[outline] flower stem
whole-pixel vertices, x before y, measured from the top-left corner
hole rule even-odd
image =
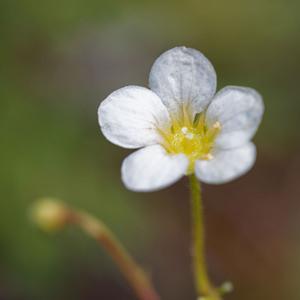
[[[77,225],[88,235],[100,242],[117,265],[130,284],[140,300],[161,300],[151,283],[149,276],[137,265],[129,254],[109,229],[101,222],[99,220],[88,214],[80,211],[66,209],[65,214],[65,222],[69,224],[73,224]]]
[[[210,281],[206,267],[205,258],[205,248],[204,243],[205,237],[204,230],[203,209],[202,204],[201,187],[200,183],[196,177],[194,173],[190,175],[191,206],[192,220],[193,256],[193,266],[195,279],[195,283],[197,291],[199,296],[203,296],[199,299],[216,300],[221,300],[221,297],[215,288]]]

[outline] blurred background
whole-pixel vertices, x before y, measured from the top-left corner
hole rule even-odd
[[[39,231],[29,221],[28,208],[37,197],[52,196],[60,198],[70,205],[86,210],[103,220],[117,235],[141,265],[151,272],[153,280],[164,300],[182,300],[195,299],[190,257],[190,216],[188,194],[188,181],[184,179],[167,189],[157,192],[142,194],[127,191],[120,180],[120,163],[131,151],[120,148],[106,141],[99,130],[97,111],[100,101],[116,89],[131,84],[147,86],[149,71],[154,60],[167,49],[182,45],[195,48],[203,52],[214,65],[218,76],[218,89],[230,84],[253,87],[263,95],[266,109],[263,121],[254,140],[258,149],[257,163],[247,175],[229,184],[216,186],[203,185],[207,235],[207,254],[210,273],[216,285],[230,279],[235,285],[235,291],[224,298],[229,300],[278,299],[300,300],[300,198],[299,171],[300,167],[299,138],[300,2],[291,0],[214,0],[210,1],[194,0],[139,1],[103,0],[28,1],[2,0],[0,4],[0,167],[0,300],[7,300],[76,300],[111,299],[134,300],[135,296],[102,248],[76,228],[69,228],[56,235],[50,236]]]

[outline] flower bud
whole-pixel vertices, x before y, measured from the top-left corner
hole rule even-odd
[[[66,208],[58,199],[52,198],[41,198],[34,203],[30,210],[30,217],[31,221],[37,225],[41,229],[52,234],[62,228],[65,224],[65,220]]]

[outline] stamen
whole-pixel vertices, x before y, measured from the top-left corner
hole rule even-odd
[[[181,127],[179,123],[175,117],[171,114],[170,113],[170,117],[172,121],[174,131],[176,132],[181,129],[179,128]]]
[[[221,126],[219,122],[215,122],[210,128],[206,128],[206,124],[204,124],[204,119],[205,114],[201,113],[199,116],[200,127],[197,123],[197,127],[191,126],[185,124],[176,131],[176,127],[180,124],[173,124],[174,130],[171,134],[173,136],[169,140],[169,145],[165,146],[166,150],[170,153],[183,153],[189,158],[190,162],[188,172],[193,172],[194,168],[194,164],[195,160],[210,160],[214,159],[214,155],[210,153],[214,146],[215,142],[215,137],[219,134],[219,130]]]
[[[202,132],[204,128],[205,119],[206,115],[206,111],[204,111],[200,113],[194,125],[196,129],[197,127],[197,129]]]
[[[209,154],[206,154],[205,159],[207,160],[211,160],[215,157],[210,153],[207,153]]]
[[[188,130],[188,128],[186,127],[182,127],[181,131],[185,134],[187,134]]]
[[[221,129],[221,125],[218,121],[216,122],[215,122],[213,126],[215,130],[220,130]]]
[[[190,132],[188,132],[185,136],[186,138],[192,140],[194,138],[194,134]]]

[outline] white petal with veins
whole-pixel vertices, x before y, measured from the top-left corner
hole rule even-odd
[[[170,131],[172,124],[167,110],[157,95],[149,89],[137,86],[128,86],[118,90],[109,95],[100,105],[98,112],[99,123],[103,134],[110,142],[125,148],[137,148],[150,145],[163,143],[162,135],[159,132],[159,130],[165,131]]]
[[[210,101],[214,94],[216,89],[216,73],[210,61],[200,52],[194,49],[183,47],[176,47],[165,52],[155,61],[150,72],[149,79],[150,87],[162,100],[172,115],[182,124],[183,119],[182,108],[183,104],[186,107],[191,121],[193,121],[196,113],[202,112]]]
[[[259,93],[258,93],[253,89],[245,87],[229,86],[220,90],[213,99],[206,112],[206,123],[208,127],[212,127],[217,121],[220,125],[220,131],[215,140],[216,148],[227,149],[237,147],[244,144],[253,137],[261,121],[264,109],[263,101]]]
[[[218,184],[225,183],[234,179],[242,175],[248,171],[253,165],[255,161],[256,155],[256,149],[253,143],[249,142],[247,144],[237,148],[228,150],[221,150],[215,154],[213,159],[209,160],[195,160],[195,164],[194,168],[196,177],[201,181],[206,183],[213,184]]]
[[[136,191],[144,192],[157,190],[168,186],[180,179],[186,171],[189,165],[189,160],[187,156],[183,154],[169,155],[161,145],[155,145],[146,147],[135,152],[128,156],[123,162],[121,170],[122,175],[122,179],[126,187],[131,190]]]

